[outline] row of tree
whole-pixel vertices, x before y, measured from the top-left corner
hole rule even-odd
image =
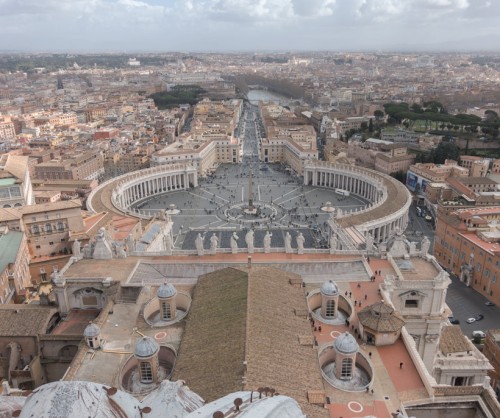
[[[176,85],[169,90],[153,94],[149,97],[153,99],[156,106],[160,109],[165,109],[175,107],[182,104],[187,104],[194,105],[203,98],[201,97],[206,91],[198,85]]]
[[[413,125],[417,121],[423,121],[428,129],[432,128],[433,123],[436,130],[452,130],[473,133],[481,132],[493,139],[498,138],[500,127],[500,119],[497,113],[491,110],[486,111],[484,120],[475,115],[463,114],[452,115],[448,113],[444,106],[440,103],[436,101],[424,102],[423,106],[416,104],[408,105],[408,103],[388,103],[384,105],[384,109],[388,116],[388,124],[404,124],[408,127]]]

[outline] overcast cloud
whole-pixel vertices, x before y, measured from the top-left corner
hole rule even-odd
[[[0,50],[93,52],[98,51],[196,51],[322,50],[498,50],[500,43],[500,0],[0,0]]]

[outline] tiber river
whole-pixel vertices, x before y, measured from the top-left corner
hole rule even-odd
[[[248,100],[253,104],[258,104],[259,101],[270,101],[274,102],[278,104],[287,104],[290,99],[286,97],[276,93],[270,91],[264,90],[249,90],[247,94]]]

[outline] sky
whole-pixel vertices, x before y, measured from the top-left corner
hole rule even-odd
[[[427,51],[500,50],[500,0],[0,0],[0,51],[91,52],[223,51],[299,51],[320,50],[343,51]]]

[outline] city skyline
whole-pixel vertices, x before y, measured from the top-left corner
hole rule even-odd
[[[448,51],[495,50],[500,39],[500,30],[497,24],[500,13],[500,4],[487,0],[407,0],[357,0],[353,1],[337,0],[185,0],[95,0],[89,1],[73,0],[62,3],[52,0],[42,4],[32,1],[6,0],[0,3],[0,51],[38,52],[45,51],[91,52],[192,51],[196,52],[273,51],[371,50],[396,51]]]

